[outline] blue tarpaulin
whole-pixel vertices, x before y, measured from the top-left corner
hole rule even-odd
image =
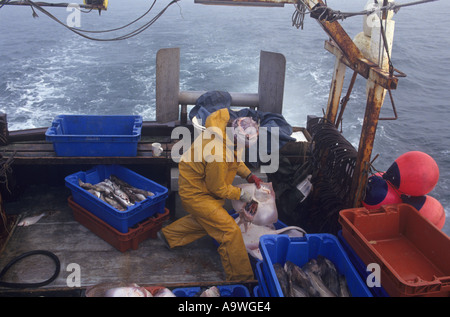
[[[271,134],[270,133],[272,127],[279,127],[279,146],[280,148],[289,141],[295,141],[295,138],[291,137],[292,131],[292,127],[287,122],[281,114],[279,114],[268,112],[263,112],[248,108],[244,108],[237,111],[230,109],[232,97],[228,92],[220,91],[208,91],[197,99],[196,105],[191,110],[189,113],[189,117],[191,120],[195,117],[203,123],[205,122],[207,117],[212,113],[220,109],[225,108],[229,110],[231,119],[235,119],[241,117],[251,117],[260,124],[260,127],[266,127],[268,132],[267,134],[268,138],[268,149],[271,150],[270,138]]]

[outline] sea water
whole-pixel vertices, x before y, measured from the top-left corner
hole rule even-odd
[[[56,114],[140,114],[147,120],[155,120],[155,63],[157,51],[162,48],[180,47],[180,90],[222,90],[232,92],[256,93],[258,88],[259,55],[261,50],[283,53],[287,60],[283,110],[284,117],[294,126],[306,126],[306,115],[321,116],[326,106],[335,57],[324,49],[324,42],[328,37],[315,20],[306,15],[303,30],[292,26],[293,4],[282,7],[249,7],[209,6],[194,4],[193,0],[182,0],[170,7],[154,24],[137,36],[122,41],[96,41],[87,39],[73,33],[38,11],[39,17],[33,19],[31,7],[5,6],[0,9],[0,111],[7,113],[9,130],[49,126]],[[398,156],[408,151],[417,150],[427,153],[435,159],[440,169],[440,179],[434,190],[429,194],[440,201],[450,217],[450,50],[450,21],[447,15],[450,10],[450,1],[440,1],[402,8],[394,17],[396,23],[392,53],[393,66],[408,75],[401,79],[393,95],[399,119],[395,121],[379,121],[372,157],[379,154],[374,163],[376,170],[385,171]],[[116,0],[109,3],[108,11],[83,13],[79,16],[80,30],[105,30],[120,27],[138,18],[150,7],[153,1],[141,0]],[[343,118],[343,134],[357,149],[365,110],[365,80],[358,76]],[[123,30],[103,34],[89,33],[92,38],[109,39],[125,34],[147,23],[170,2],[158,1],[150,13],[135,24]],[[327,4],[335,10],[356,12],[363,9],[367,0],[331,1]],[[362,31],[363,23],[362,15],[340,21],[351,38]],[[46,8],[63,23],[70,23],[73,12],[62,8]],[[394,116],[388,98],[381,112],[382,117]],[[345,94],[352,74],[347,70],[343,93]],[[442,230],[450,235],[450,219]]]

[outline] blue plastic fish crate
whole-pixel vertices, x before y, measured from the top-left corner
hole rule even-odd
[[[284,266],[286,261],[290,261],[301,267],[310,260],[317,258],[318,255],[322,255],[334,263],[339,274],[345,275],[349,291],[353,297],[373,297],[365,283],[361,278],[335,236],[330,234],[307,234],[303,237],[290,237],[287,235],[265,235],[260,238],[260,248],[263,258],[263,270],[270,296],[277,297],[284,297],[272,264],[278,263]]]
[[[65,177],[65,184],[72,192],[73,200],[82,207],[96,216],[122,233],[127,233],[130,227],[151,216],[157,213],[165,213],[165,201],[168,196],[168,190],[167,188],[136,173],[125,167],[118,165],[98,165],[93,168],[85,172],[81,171]],[[111,176],[109,175],[114,175],[134,187],[150,191],[155,195],[148,198],[129,207],[124,211],[120,211],[96,197],[84,189],[79,186],[78,179],[86,183],[96,184]]]
[[[143,120],[141,116],[128,116],[112,115],[108,116],[90,115],[58,115],[53,121],[51,127],[48,128],[45,135],[48,142],[52,142],[57,156],[71,157],[76,156],[93,157],[97,156],[102,157],[133,156],[137,156],[137,144],[141,137],[142,124]]]
[[[263,264],[262,261],[257,261],[256,266],[255,272],[255,276],[258,281],[258,288],[256,292],[255,291],[255,296],[260,297],[270,297],[270,294],[267,287],[266,283],[266,279],[263,274],[263,270],[262,268]]]
[[[228,285],[216,286],[219,290],[222,297],[250,297],[250,293],[248,289],[242,285],[237,284],[235,285]],[[171,291],[178,297],[191,297],[198,296],[202,290],[201,287],[192,287],[188,288],[176,288]]]

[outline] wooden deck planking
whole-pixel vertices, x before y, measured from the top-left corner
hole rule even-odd
[[[42,140],[19,141],[0,147],[0,153],[4,159],[14,158],[13,164],[97,164],[101,163],[110,164],[153,164],[157,165],[164,164],[171,164],[171,150],[175,141],[171,140],[170,136],[143,136],[137,145],[137,155],[133,157],[67,157],[57,156],[52,143]],[[164,151],[160,157],[154,157],[152,151],[152,143],[159,142],[162,146]]]
[[[30,188],[19,201],[4,204],[6,212],[26,216],[38,214],[45,210],[53,210],[53,214],[43,218],[36,224],[26,227],[16,227],[0,258],[0,267],[3,267],[13,258],[25,252],[38,249],[48,250],[57,255],[61,264],[60,274],[56,280],[43,288],[68,288],[67,279],[72,271],[68,271],[68,265],[73,262],[81,266],[81,288],[107,282],[122,282],[137,283],[143,285],[160,285],[169,286],[184,283],[215,283],[224,281],[225,276],[217,249],[211,238],[205,237],[189,245],[168,251],[160,240],[151,238],[141,242],[136,250],[131,249],[121,252],[76,221],[73,216],[73,212],[67,202],[70,192],[66,187],[36,186]],[[12,282],[40,282],[53,274],[54,266],[53,262],[42,256],[34,256],[15,265],[3,279]],[[0,293],[5,289],[0,288]]]

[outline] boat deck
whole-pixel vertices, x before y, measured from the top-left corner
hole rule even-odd
[[[4,207],[8,214],[14,214],[22,216],[34,215],[50,209],[53,213],[34,224],[26,227],[16,227],[2,253],[0,260],[0,267],[4,267],[9,261],[25,252],[36,250],[47,250],[53,252],[61,262],[60,274],[56,280],[40,289],[27,290],[21,294],[50,294],[57,291],[59,296],[65,293],[83,296],[84,289],[88,286],[108,282],[128,282],[146,286],[187,287],[225,284],[225,276],[216,247],[212,239],[207,236],[189,245],[171,250],[167,249],[160,240],[151,238],[141,242],[136,250],[129,249],[124,252],[118,250],[83,226],[74,219],[72,210],[69,206],[67,200],[71,193],[67,188],[47,186],[30,186],[18,201],[6,203]],[[25,259],[13,266],[2,280],[10,282],[41,282],[52,276],[55,266],[50,258],[38,254]],[[69,288],[66,281],[72,272],[67,266],[72,263],[79,264],[81,270],[80,287]],[[17,295],[18,290],[0,288],[0,296]]]
[[[0,296],[35,295],[82,296],[86,287],[107,282],[130,282],[145,286],[187,287],[221,285],[227,284],[217,248],[212,239],[207,236],[187,246],[173,250],[167,250],[158,239],[148,239],[140,243],[138,249],[121,252],[77,222],[67,201],[71,193],[64,183],[64,178],[73,173],[87,170],[98,164],[119,164],[129,168],[139,174],[168,188],[170,193],[165,205],[170,211],[170,222],[186,215],[177,196],[176,188],[172,188],[173,182],[171,170],[178,165],[173,161],[170,152],[176,141],[169,137],[176,123],[161,124],[153,123],[144,123],[141,139],[138,143],[138,153],[136,157],[60,157],[56,155],[52,143],[45,141],[45,128],[25,131],[14,131],[9,133],[8,144],[0,146],[0,153],[4,162],[8,162],[8,185],[1,183],[3,206],[7,216],[18,215],[16,223],[23,217],[40,214],[44,210],[56,211],[30,227],[13,227],[9,239],[4,239],[0,245],[0,268],[4,267],[12,259],[26,252],[36,250],[48,250],[57,255],[61,263],[61,270],[57,279],[48,285],[38,289],[19,291],[12,289],[0,288]],[[53,275],[54,265],[51,259],[40,255],[36,255],[15,264],[2,280],[12,282],[41,282]],[[279,153],[295,160],[303,160],[307,150],[304,142],[289,142]],[[73,288],[67,287],[67,279],[72,272],[67,266],[72,263],[80,264],[81,273],[81,286]],[[160,142],[165,152],[159,157],[153,157],[151,149],[152,142]],[[239,281],[251,289],[258,281]],[[302,127],[293,131],[304,130]]]

